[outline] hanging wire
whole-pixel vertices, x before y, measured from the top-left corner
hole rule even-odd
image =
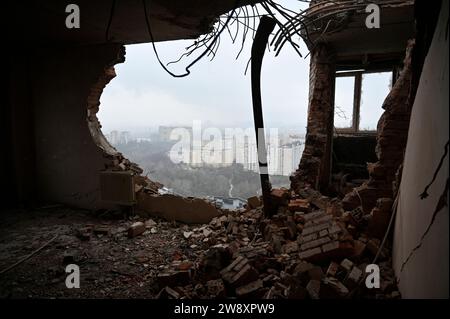
[[[211,48],[215,45],[224,29],[228,24],[238,5],[239,1],[240,0],[236,0],[234,8],[231,14],[227,20],[226,20],[225,24],[212,39],[205,50],[193,61],[185,68],[185,73],[181,74],[176,74],[169,70],[164,64],[160,58],[155,45],[155,42],[150,24],[148,15],[147,11],[147,7],[146,0],[142,0],[147,28],[152,44],[153,50],[158,61],[161,66],[166,72],[172,76],[177,78],[189,76],[190,72],[190,68],[203,58],[207,53],[211,51]]]
[[[309,57],[309,52],[315,48],[317,44],[321,42],[326,35],[335,32],[345,26],[350,16],[355,12],[363,12],[370,1],[350,0],[325,0],[315,3],[310,0],[297,0],[302,3],[309,3],[308,8],[301,10],[294,10],[278,3],[274,0],[261,0],[249,5],[239,6],[240,1],[236,0],[233,8],[230,12],[220,16],[214,25],[212,31],[196,39],[192,45],[188,46],[178,59],[170,62],[165,65],[160,58],[156,47],[147,9],[147,0],[142,0],[144,9],[146,24],[155,55],[162,68],[173,77],[184,77],[190,74],[190,68],[206,56],[212,60],[216,57],[224,29],[233,43],[239,42],[239,47],[235,59],[239,58],[244,50],[247,39],[250,35],[254,38],[258,21],[262,16],[267,15],[276,20],[276,28],[271,36],[271,40],[268,46],[268,50],[273,49],[275,56],[279,55],[287,42],[299,56],[303,56],[300,50],[300,41],[304,41],[309,49],[304,58]],[[185,74],[175,74],[166,67],[180,62],[194,54],[199,50],[203,50],[194,60],[185,67]],[[384,1],[382,5],[403,5],[414,1],[396,0]],[[314,34],[314,38],[310,34]]]

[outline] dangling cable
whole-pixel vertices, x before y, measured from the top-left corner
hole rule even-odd
[[[188,76],[190,73],[190,68],[194,65],[206,55],[211,49],[215,44],[218,39],[228,24],[234,14],[240,0],[236,0],[234,7],[231,13],[228,17],[225,23],[209,45],[207,47],[198,57],[185,68],[185,74],[176,74],[169,70],[164,64],[161,60],[158,53],[156,48],[154,39],[149,20],[147,11],[147,7],[146,0],[142,0],[143,4],[146,24],[147,28],[151,41],[154,52],[159,63],[164,70],[173,77],[179,78]]]

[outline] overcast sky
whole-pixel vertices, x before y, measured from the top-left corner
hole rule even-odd
[[[250,56],[251,36],[247,38],[245,47],[238,60],[234,60],[240,48],[240,37],[233,45],[226,31],[222,33],[220,49],[214,60],[204,59],[191,68],[191,74],[184,78],[173,78],[163,70],[157,61],[150,44],[126,45],[126,62],[116,65],[117,77],[109,83],[102,94],[100,110],[98,114],[104,133],[116,130],[142,131],[160,125],[192,125],[193,120],[201,120],[205,127],[248,127],[253,125],[250,72],[244,75],[245,67]],[[262,70],[262,92],[264,119],[266,127],[290,127],[304,130],[306,126],[309,83],[309,58],[300,58],[290,46],[286,45],[279,56],[275,57],[273,51],[265,54]],[[160,57],[166,63],[176,59],[183,53],[186,46],[192,44],[193,39],[156,43]],[[173,72],[184,73],[184,68],[191,60],[184,60],[168,66]],[[373,112],[368,111],[369,125],[375,125],[380,114],[378,105]],[[294,9],[306,6],[302,2],[290,0],[280,2]],[[348,94],[349,89],[345,92],[336,92],[338,98],[345,100],[343,95]],[[301,51],[305,56],[308,52],[302,42]]]

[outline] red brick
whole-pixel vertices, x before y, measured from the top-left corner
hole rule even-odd
[[[339,264],[335,263],[336,262],[331,262],[327,270],[326,275],[326,276],[330,277],[334,277],[336,274],[339,268]]]
[[[300,249],[303,251],[306,250],[320,246],[329,242],[330,242],[330,238],[326,237],[322,237],[322,238],[317,239],[301,245]]]
[[[258,277],[258,273],[255,268],[254,268],[249,264],[247,259],[239,256],[228,266],[220,272],[224,281],[228,282],[231,285],[236,287],[244,285],[248,283],[257,279]]]
[[[352,288],[356,287],[363,274],[363,272],[356,266],[352,268],[352,269],[348,274],[344,282],[347,287]]]
[[[345,271],[349,272],[353,267],[353,262],[348,259],[343,259],[340,265],[340,267],[342,267]]]
[[[310,204],[308,200],[300,199],[294,199],[296,200],[291,200],[288,204],[288,209],[292,212],[303,212],[307,213],[310,212],[311,209]]]
[[[349,292],[348,288],[337,279],[332,277],[327,277],[322,280],[322,286],[321,284],[320,294],[321,298],[326,299],[331,298],[335,299],[336,298],[343,298],[347,296]]]
[[[261,206],[263,204],[258,196],[254,196],[247,199],[247,201],[248,205],[250,209],[254,209]]]
[[[315,248],[301,252],[300,254],[299,252],[299,258],[302,259],[307,260],[312,258],[310,257],[313,257],[322,253],[322,251],[320,247],[317,247]]]

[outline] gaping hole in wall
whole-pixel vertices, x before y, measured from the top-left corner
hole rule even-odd
[[[393,71],[377,72],[369,72],[362,70],[353,71],[337,72],[335,82],[335,102],[334,125],[335,129],[333,141],[332,164],[332,189],[338,194],[342,196],[361,184],[369,178],[367,163],[376,162],[377,158],[375,151],[377,124],[384,111],[382,107],[384,100],[392,89]]]
[[[101,124],[97,116],[99,110],[100,102],[100,98],[105,87],[116,75],[114,65],[109,67],[105,68],[104,73],[100,75],[99,79],[92,88],[88,98],[87,113],[87,121],[89,129],[93,139],[97,146],[101,148],[106,154],[113,156],[117,155],[118,151],[112,146],[106,138],[101,129]]]
[[[250,53],[251,41],[245,44],[240,58],[235,60],[238,48],[226,39],[221,42],[221,50],[213,61],[202,61],[187,78],[173,78],[166,74],[154,58],[151,44],[145,44],[126,46],[126,63],[116,65],[117,76],[106,88],[101,97],[101,106],[98,114],[104,134],[111,145],[131,161],[140,165],[145,176],[164,185],[160,192],[178,195],[212,199],[227,208],[241,208],[247,198],[261,194],[253,119],[249,72],[244,74]],[[303,149],[307,115],[308,77],[298,77],[299,73],[307,74],[310,60],[299,58],[293,50],[285,50],[277,57],[269,53],[265,57],[262,78],[262,86],[264,102],[264,117],[268,147],[269,173],[273,187],[289,187],[289,175],[297,168]],[[171,41],[157,44],[160,54],[166,62],[175,60],[192,41]],[[177,63],[168,65],[172,69],[182,73],[183,67]],[[225,88],[224,83],[233,83]]]

